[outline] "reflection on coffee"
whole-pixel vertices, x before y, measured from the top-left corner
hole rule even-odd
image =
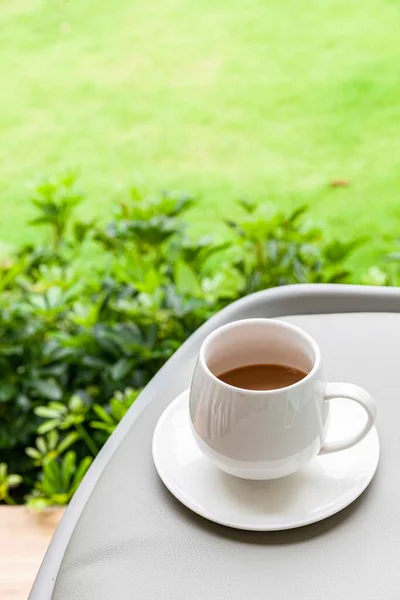
[[[306,377],[307,373],[295,368],[284,365],[276,364],[253,364],[232,369],[217,375],[220,380],[232,386],[248,390],[274,390],[286,387],[294,384]]]

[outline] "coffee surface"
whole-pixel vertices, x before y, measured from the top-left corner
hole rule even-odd
[[[291,385],[303,379],[307,374],[301,370],[287,366],[278,364],[253,364],[232,369],[217,375],[220,380],[234,387],[250,390],[271,390],[280,389]]]

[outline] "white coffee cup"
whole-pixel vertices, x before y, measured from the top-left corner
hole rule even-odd
[[[261,318],[238,321],[222,326],[208,336],[201,347],[190,390],[190,412],[193,434],[201,450],[218,467],[229,474],[248,479],[272,479],[289,475],[299,470],[318,454],[335,452],[347,449],[361,441],[373,426],[376,416],[376,406],[370,394],[358,386],[346,383],[327,383],[323,376],[320,350],[314,339],[302,329],[282,321]],[[275,390],[257,391],[238,388],[221,381],[216,375],[238,367],[265,363],[285,365],[308,373],[304,378],[290,386]],[[362,406],[367,414],[367,421],[357,434],[351,438],[325,443],[328,426],[329,404],[332,399],[352,399]]]

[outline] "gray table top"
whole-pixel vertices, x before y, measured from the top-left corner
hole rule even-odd
[[[148,405],[118,447],[96,484],[71,537],[58,574],[53,595],[54,600],[126,600],[133,598],[156,600],[163,598],[178,600],[239,600],[272,598],[276,600],[295,598],[301,600],[355,600],[398,599],[400,595],[400,562],[397,557],[400,540],[400,478],[398,474],[398,459],[400,455],[400,403],[398,399],[400,367],[400,314],[375,314],[332,314],[289,317],[288,321],[298,324],[314,336],[321,347],[327,378],[332,381],[348,381],[359,384],[371,392],[378,405],[377,426],[381,442],[381,461],[376,476],[368,489],[355,503],[330,519],[301,529],[282,532],[256,533],[237,531],[215,525],[193,514],[172,497],[159,480],[152,463],[151,440],[156,421],[171,398],[169,393],[160,394],[160,398]],[[186,382],[193,365],[191,361],[180,375]]]

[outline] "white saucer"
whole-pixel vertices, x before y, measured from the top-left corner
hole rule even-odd
[[[249,481],[230,476],[217,469],[199,450],[192,435],[189,419],[189,390],[186,390],[169,405],[160,418],[153,435],[153,455],[155,466],[162,481],[174,496],[194,512],[214,522],[238,529],[263,531],[282,530],[304,526],[331,516],[352,503],[366,488],[374,476],[379,460],[379,440],[375,426],[362,442],[348,450],[318,457],[300,472],[285,478],[268,481]],[[356,403],[339,400],[331,402],[330,439],[340,439],[359,429],[365,412]]]

